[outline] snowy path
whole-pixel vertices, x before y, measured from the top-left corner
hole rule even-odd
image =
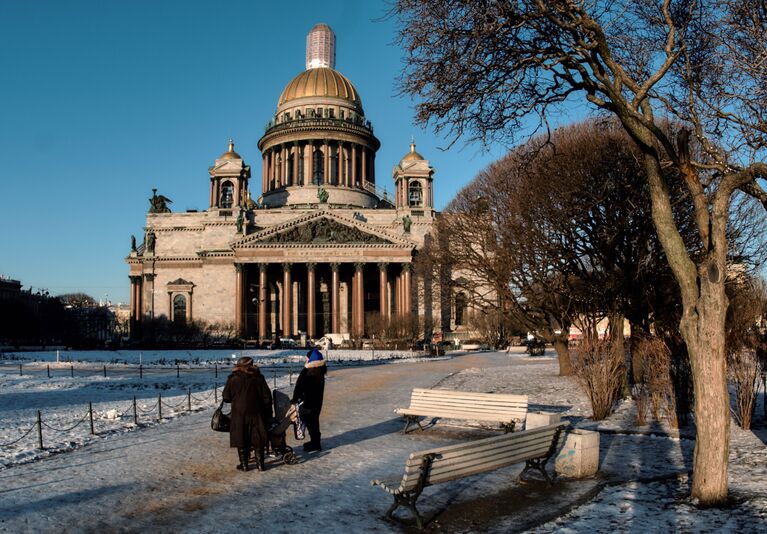
[[[399,471],[408,452],[446,442],[439,433],[401,435],[402,422],[392,414],[393,407],[406,405],[412,387],[429,387],[451,373],[467,367],[509,366],[509,357],[497,354],[479,354],[425,363],[403,363],[362,368],[332,370],[327,383],[327,403],[322,415],[324,453],[309,456],[298,466],[274,465],[263,474],[235,472],[235,455],[228,447],[228,435],[209,431],[210,410],[185,416],[149,429],[107,437],[79,450],[0,471],[0,531],[19,532],[63,531],[72,532],[165,530],[207,532],[225,532],[267,524],[277,531],[295,531],[300,524],[315,524],[315,531],[337,532],[349,529],[389,531],[391,527],[379,519],[388,504],[388,496],[368,483],[372,477]]]

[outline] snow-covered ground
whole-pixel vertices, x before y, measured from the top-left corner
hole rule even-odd
[[[512,354],[488,353],[433,360],[400,360],[397,365],[331,366],[323,419],[323,441],[327,450],[317,455],[302,455],[303,463],[293,467],[272,462],[265,473],[235,473],[235,455],[227,449],[226,435],[209,432],[215,368],[198,359],[201,370],[154,369],[141,379],[136,376],[136,363],[126,365],[122,376],[110,365],[107,379],[97,373],[101,366],[83,362],[72,379],[70,364],[62,364],[49,380],[45,362],[23,361],[24,375],[18,376],[18,360],[0,366],[0,445],[19,437],[35,420],[39,409],[46,424],[60,429],[75,425],[87,412],[88,402],[93,402],[96,436],[92,438],[87,417],[74,429],[61,433],[43,426],[46,451],[37,451],[36,429],[12,447],[0,447],[0,492],[0,531],[77,531],[187,530],[197,532],[223,532],[269,525],[270,531],[385,532],[402,530],[381,520],[391,497],[368,484],[372,478],[401,473],[407,453],[452,442],[489,431],[440,422],[426,432],[400,433],[402,423],[391,410],[406,403],[412,387],[438,387],[487,392],[526,393],[530,399],[530,410],[555,411],[578,426],[601,429],[600,476],[591,480],[560,482],[551,489],[534,485],[521,489],[520,498],[534,494],[533,508],[521,513],[518,502],[502,492],[519,488],[515,481],[519,466],[426,489],[418,507],[432,521],[428,530],[451,532],[508,532],[528,528],[535,532],[763,532],[767,511],[767,450],[763,419],[757,417],[755,433],[732,426],[730,473],[732,505],[726,509],[698,509],[689,500],[689,472],[694,443],[688,431],[674,432],[664,427],[633,427],[633,405],[625,401],[611,418],[598,424],[591,422],[588,401],[573,379],[558,376],[556,360],[552,356],[530,358],[518,351]],[[278,373],[265,373],[271,384],[290,389],[290,362]],[[133,431],[132,395],[141,407],[138,431]],[[156,407],[159,392],[163,403],[163,423],[158,425]],[[501,502],[498,513],[481,513],[493,502]],[[56,449],[76,449],[41,460]],[[187,412],[187,389],[191,389],[192,412]],[[44,503],[45,513],[37,512],[38,503]],[[223,369],[218,379],[219,389],[225,377]],[[470,521],[458,516],[465,509]]]
[[[25,462],[81,446],[98,438],[91,434],[90,405],[93,411],[93,430],[96,435],[125,432],[214,406],[220,400],[218,396],[234,361],[242,356],[252,356],[272,387],[290,387],[305,359],[306,350],[292,350],[121,351],[74,351],[8,352],[0,356],[0,469],[21,462]],[[401,360],[417,361],[423,357],[421,353],[411,351],[332,350],[323,352],[330,365],[359,365]]]

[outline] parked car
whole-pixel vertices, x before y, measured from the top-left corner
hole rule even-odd
[[[477,351],[482,350],[483,344],[480,340],[474,339],[470,339],[461,343],[462,349],[466,351]]]
[[[545,354],[545,341],[534,338],[527,341],[527,345],[526,352],[532,356],[539,356]]]

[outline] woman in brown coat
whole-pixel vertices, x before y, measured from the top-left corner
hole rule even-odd
[[[223,400],[232,404],[230,430],[230,447],[237,448],[240,463],[237,470],[248,471],[248,460],[250,449],[254,448],[257,463],[256,468],[261,472],[264,468],[264,451],[267,441],[267,426],[271,423],[272,415],[272,397],[271,392],[263,375],[250,357],[242,357],[237,362],[225,385],[222,395]]]

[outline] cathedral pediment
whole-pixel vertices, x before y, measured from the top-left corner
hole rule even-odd
[[[414,246],[411,242],[383,231],[356,219],[352,219],[325,212],[313,215],[300,217],[286,223],[262,230],[243,239],[233,244],[233,248],[246,248],[262,246],[289,245],[324,246],[355,245],[365,245]]]

